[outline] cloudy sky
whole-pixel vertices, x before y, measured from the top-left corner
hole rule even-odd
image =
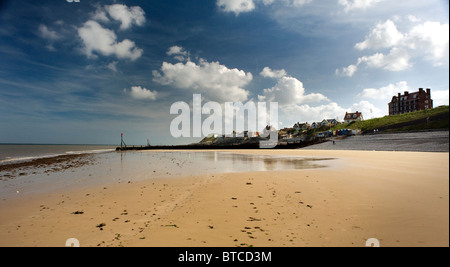
[[[343,118],[346,111],[362,111],[365,118],[385,116],[388,112],[387,104],[393,95],[405,91],[415,91],[419,88],[431,88],[435,106],[449,104],[449,5],[447,0],[191,0],[100,1],[92,0],[69,1],[65,0],[0,0],[0,143],[38,143],[119,144],[121,131],[129,144],[146,144],[148,137],[153,144],[170,144],[189,143],[192,139],[173,139],[170,133],[170,123],[177,116],[169,114],[171,105],[180,100],[192,105],[193,94],[201,94],[204,101],[215,101],[219,103],[255,101],[278,102],[280,127],[291,127],[294,123],[319,121],[325,118]]]

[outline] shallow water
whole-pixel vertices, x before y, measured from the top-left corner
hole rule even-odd
[[[36,167],[31,169],[17,170],[16,173],[27,173],[23,175],[17,175],[13,178],[0,180],[0,197],[5,198],[15,195],[56,191],[60,189],[81,186],[101,185],[113,182],[126,182],[141,181],[146,179],[189,176],[222,173],[256,172],[263,171],[292,170],[319,168],[327,167],[329,159],[282,156],[275,156],[240,154],[225,152],[173,152],[132,151],[128,152],[113,152],[90,155],[91,164],[84,165],[80,167],[48,172],[51,167],[42,168]]]
[[[23,161],[27,161],[40,158],[52,157],[62,155],[78,154],[91,153],[100,153],[107,152],[116,150],[114,146],[88,145],[35,145],[13,144],[0,144],[0,165],[12,162]]]

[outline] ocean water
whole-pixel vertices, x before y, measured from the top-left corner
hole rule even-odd
[[[27,145],[5,144],[0,144],[0,164],[5,163],[11,163],[21,161],[27,161],[39,158],[52,157],[71,154],[100,153],[114,151],[116,147],[112,146],[92,145]]]

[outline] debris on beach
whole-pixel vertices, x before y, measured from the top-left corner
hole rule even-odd
[[[82,211],[74,211],[76,212],[72,212],[72,214],[77,215],[84,214],[84,212]]]

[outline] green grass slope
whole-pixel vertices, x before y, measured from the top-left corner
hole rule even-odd
[[[359,122],[349,123],[342,124],[332,128],[332,130],[347,129],[359,129],[365,132],[369,132],[375,129],[386,132],[411,131],[442,129],[449,129],[449,106],[442,106],[432,109],[426,110],[391,116],[386,116],[381,118],[377,118]]]

